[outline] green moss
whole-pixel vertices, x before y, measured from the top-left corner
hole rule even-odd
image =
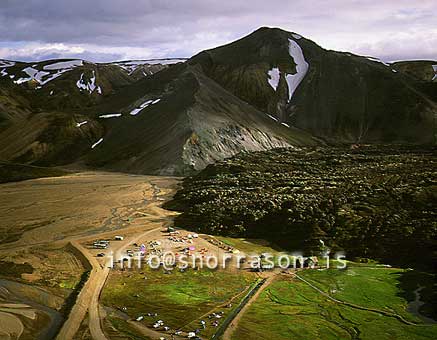
[[[236,238],[264,239],[289,251],[300,251],[317,254],[321,249],[321,239],[334,252],[344,250],[349,258],[361,257],[395,264],[430,268],[432,260],[432,251],[437,238],[437,228],[433,212],[436,208],[435,171],[436,157],[433,147],[395,146],[372,145],[353,150],[348,147],[326,148],[277,149],[263,152],[243,153],[227,160],[209,166],[198,174],[185,180],[181,189],[165,207],[184,212],[175,219],[177,225],[210,234]]]
[[[128,324],[125,320],[115,317],[110,316],[112,317],[108,317],[109,320],[113,327],[115,328],[129,339],[134,340],[150,340],[152,339],[143,335],[139,335],[135,330],[135,329]]]

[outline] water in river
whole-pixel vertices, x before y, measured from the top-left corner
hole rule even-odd
[[[0,288],[7,290],[8,294],[7,299],[9,303],[18,303],[28,305],[32,307],[36,310],[47,315],[49,317],[50,321],[45,327],[39,330],[35,337],[36,339],[45,340],[54,338],[62,325],[64,319],[62,315],[57,311],[33,300],[24,292],[32,291],[32,295],[37,294],[39,302],[50,301],[51,297],[51,294],[37,287],[3,279],[0,279]]]

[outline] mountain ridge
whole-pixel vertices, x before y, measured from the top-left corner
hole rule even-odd
[[[260,28],[251,34],[231,43],[201,52],[187,60],[180,58],[118,61],[110,63],[92,63],[76,59],[63,59],[29,63],[0,60],[0,160],[45,166],[79,164],[94,168],[140,173],[185,175],[202,169],[209,164],[243,151],[260,151],[278,147],[297,147],[307,145],[369,143],[433,143],[435,130],[434,117],[437,113],[436,82],[428,80],[434,62],[416,64],[408,62],[384,63],[374,58],[327,50],[301,35],[276,28]]]

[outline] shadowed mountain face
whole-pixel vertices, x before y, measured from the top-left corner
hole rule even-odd
[[[79,60],[52,60],[38,63],[0,62],[0,159],[37,165],[61,165],[70,164],[137,173],[170,174],[186,174],[203,168],[208,164],[243,151],[257,151],[280,147],[292,147],[330,142],[348,143],[363,142],[395,142],[432,143],[434,130],[433,119],[436,112],[434,83],[426,77],[432,77],[433,63],[416,68],[407,63],[384,64],[374,59],[325,50],[304,37],[277,29],[261,28],[250,35],[233,43],[201,53],[188,60],[127,61],[104,64],[94,64]]]
[[[282,121],[332,142],[413,142],[425,143],[433,141],[433,128],[432,119],[437,110],[429,92],[422,92],[421,80],[396,71],[399,63],[392,66],[373,58],[358,56],[350,54],[324,50],[313,42],[298,35],[277,29],[261,28],[250,35],[231,44],[203,52],[192,58],[189,63],[200,64],[206,74],[238,97],[269,113]],[[432,67],[427,65],[426,76],[431,80],[433,76]],[[300,72],[303,77],[298,79],[292,77]]]
[[[410,81],[414,82],[420,91],[425,94],[435,102],[437,102],[437,61],[401,61],[393,64],[393,68],[404,74],[410,79]]]

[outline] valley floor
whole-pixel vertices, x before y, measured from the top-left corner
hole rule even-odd
[[[113,173],[86,172],[60,177],[50,177],[0,185],[0,276],[5,279],[0,283],[0,302],[8,306],[0,315],[12,327],[2,327],[2,336],[10,337],[14,334],[21,334],[25,338],[33,334],[39,334],[39,338],[46,339],[46,328],[59,328],[63,318],[70,316],[64,324],[69,329],[66,336],[61,334],[62,339],[72,338],[91,304],[91,298],[97,296],[105,281],[107,272],[102,271],[100,265],[83,244],[89,239],[95,238],[97,234],[101,237],[111,237],[123,230],[124,235],[133,235],[117,246],[121,247],[133,237],[171,222],[170,217],[173,213],[163,210],[158,207],[169,193],[174,189],[177,179],[168,177],[138,176]],[[24,301],[29,302],[24,308],[30,308],[36,317],[28,318],[23,312],[17,316],[15,303]],[[52,321],[55,314],[58,322]],[[98,334],[100,320],[95,333]],[[34,291],[36,286],[41,291]]]
[[[167,231],[177,214],[161,207],[175,192],[180,179],[169,177],[139,176],[113,173],[85,172],[56,178],[52,177],[0,185],[0,338],[13,339],[88,339],[183,339],[198,328],[199,339],[288,339],[292,336],[297,339],[391,339],[395,333],[397,339],[434,339],[437,335],[437,324],[420,316],[421,301],[432,287],[432,279],[425,274],[374,265],[367,266],[350,263],[346,270],[277,270],[253,273],[246,262],[239,270],[234,264],[225,270],[189,269],[184,271],[143,268],[122,269],[120,263],[110,270],[107,256],[99,257],[100,253],[127,256],[144,243],[150,253],[179,252],[190,246],[197,255],[216,255],[221,261],[231,248],[241,254],[272,252],[276,257],[282,249],[263,240],[214,237],[204,234],[191,239],[189,229],[180,229],[174,238]],[[109,247],[97,250],[93,243],[99,240],[109,240]],[[406,276],[410,276],[408,284],[404,282]],[[163,322],[156,327],[158,320]]]

